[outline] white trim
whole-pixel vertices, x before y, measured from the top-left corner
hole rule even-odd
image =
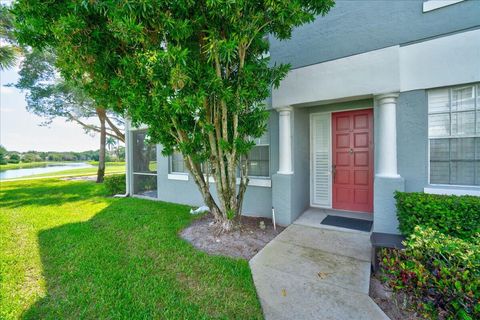
[[[188,181],[189,179],[189,175],[186,173],[169,173],[168,175],[168,179],[171,180],[175,180]]]
[[[480,196],[480,188],[468,188],[463,189],[459,188],[444,187],[440,188],[429,187],[425,187],[424,190],[425,193],[434,194],[455,195],[462,196],[460,195],[465,195]]]
[[[130,126],[129,130],[132,131],[147,130],[148,130],[148,126],[144,124],[143,124],[138,127],[131,127],[131,123]]]
[[[332,125],[331,121],[332,117],[332,111],[326,112],[318,112],[309,114],[310,128],[310,176],[309,180],[310,184],[310,207],[327,208],[332,208],[332,189],[333,183],[331,167],[332,169],[332,144],[331,142],[332,138],[331,133]],[[328,193],[328,197],[329,205],[327,206],[316,204],[314,201],[314,182],[315,177],[314,168],[314,123],[313,118],[319,115],[328,115],[329,119],[329,144],[328,148],[329,152],[328,159],[329,172]]]
[[[280,174],[289,175],[293,174],[292,149],[292,115],[293,111],[292,107],[288,106],[287,107],[283,107],[276,109],[279,113],[279,169],[277,173]]]
[[[162,200],[157,197],[153,197],[137,194],[132,194],[131,197],[136,198],[148,200],[159,201],[164,201]]]
[[[249,182],[247,186],[248,187],[252,186],[257,187],[266,187],[270,188],[271,186],[271,179],[267,177],[263,178],[253,178],[249,177]],[[210,176],[209,179],[209,183],[215,183],[215,181],[214,177]],[[240,183],[240,178],[236,178],[236,185],[239,185]]]
[[[480,81],[480,60],[478,54],[480,47],[480,29],[474,29],[406,45],[397,45],[311,65],[292,69],[281,82],[279,88],[272,90],[272,108],[277,108],[288,105],[293,106],[309,106],[328,103],[340,100],[355,100],[389,92],[402,92],[422,89],[426,89]],[[368,74],[368,81],[364,80]]]
[[[152,176],[157,176],[157,173],[151,173],[137,172],[133,172],[133,175],[137,175]]]
[[[266,177],[264,178],[253,178],[249,177],[249,181],[247,186],[266,187],[270,188],[271,186],[271,179]],[[237,178],[236,180],[236,184],[239,185],[240,183],[240,178]]]
[[[463,1],[465,0],[428,0],[423,2],[423,12],[427,12],[444,7],[458,3]]]
[[[131,142],[130,121],[128,117],[125,120],[125,162],[126,190],[126,194],[128,195],[132,194],[133,187],[132,180],[132,176],[131,163],[132,165],[131,156]]]

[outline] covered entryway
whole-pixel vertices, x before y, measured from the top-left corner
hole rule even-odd
[[[374,156],[373,149],[373,109],[368,109],[327,113],[311,114],[311,206],[325,208],[329,208],[359,212],[373,213],[373,160]]]

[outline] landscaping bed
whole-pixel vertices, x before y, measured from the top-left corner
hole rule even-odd
[[[228,233],[218,233],[213,226],[213,216],[209,214],[197,219],[188,227],[181,232],[181,236],[198,249],[214,255],[220,255],[249,260],[269,242],[285,229],[279,226],[274,230],[271,219],[242,216],[241,221],[241,225],[237,227],[232,231]]]
[[[422,319],[415,311],[409,310],[408,306],[411,306],[412,302],[406,294],[402,292],[396,292],[382,281],[379,276],[373,275],[370,280],[370,290],[369,295],[379,306],[391,320],[416,320]]]
[[[382,280],[384,289],[392,288],[395,296],[389,304],[387,299],[378,302],[381,307],[387,309],[398,307],[398,311],[423,318],[442,319],[463,319],[467,320],[480,319],[480,197],[434,195],[419,193],[396,193],[397,209],[401,232],[406,236],[405,250],[393,249],[382,249],[379,254],[380,268],[375,277]],[[372,293],[372,298],[377,301],[381,294]],[[398,305],[398,297],[403,302]]]

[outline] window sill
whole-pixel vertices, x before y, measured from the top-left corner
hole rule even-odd
[[[249,181],[248,186],[263,187],[271,188],[271,179],[269,178],[249,178]],[[209,182],[211,183],[215,183],[215,179],[213,177],[209,177]],[[236,184],[238,185],[240,184],[240,180],[238,177],[236,180]]]
[[[131,174],[136,175],[151,176],[156,176],[157,174],[158,173],[150,172],[134,172]]]
[[[430,0],[423,2],[423,11],[424,13],[444,7],[458,3],[463,1],[465,0]]]
[[[168,174],[168,178],[169,180],[173,180],[188,181],[189,180],[189,176],[188,174],[176,173],[171,173],[173,174]]]
[[[433,194],[454,195],[460,196],[465,195],[480,196],[480,188],[474,187],[475,186],[470,187],[466,186],[467,187],[447,186],[433,186],[429,187],[425,187],[424,190],[425,193]]]
[[[249,181],[248,186],[265,187],[271,188],[271,179],[266,177],[267,178],[255,178],[249,177]],[[237,185],[240,184],[240,180],[241,179],[237,178]]]
[[[248,186],[265,187],[271,188],[271,179],[269,178],[249,178],[249,181]],[[170,180],[189,181],[189,174],[175,173],[170,173],[172,174],[168,174],[168,179]],[[215,179],[214,178],[210,176],[209,179],[209,183],[215,183]],[[240,184],[240,180],[238,177],[236,182],[238,184],[236,185]]]

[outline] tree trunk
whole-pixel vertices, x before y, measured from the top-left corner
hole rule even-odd
[[[96,111],[97,114],[100,122],[100,140],[99,159],[97,175],[97,179],[96,181],[97,183],[101,183],[104,181],[105,169],[106,142],[106,128],[105,124],[106,120],[106,113],[104,109],[97,108]]]

